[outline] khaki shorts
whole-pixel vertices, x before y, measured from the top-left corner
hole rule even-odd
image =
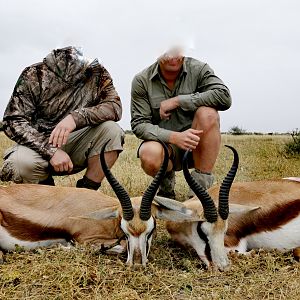
[[[173,170],[176,171],[181,171],[182,169],[182,163],[183,157],[185,153],[185,150],[182,149],[173,144],[167,144],[170,154],[170,159],[173,165]],[[188,166],[189,168],[193,168],[194,167],[194,163],[191,152],[188,159]],[[142,144],[148,141],[143,141],[139,146],[137,152],[137,156],[139,159],[139,151]]]
[[[88,158],[99,154],[105,142],[110,139],[110,141],[106,147],[106,152],[113,151],[117,151],[121,152],[123,148],[125,133],[118,124],[112,121],[107,121],[95,127],[86,127],[71,133],[67,142],[62,148],[70,157],[73,163],[73,174],[81,171],[87,167]],[[0,171],[0,179],[3,181],[13,181],[17,183],[37,183],[46,179],[50,175],[67,175],[60,173],[55,173],[48,161],[44,160],[38,153],[31,149],[22,145],[16,144],[16,145],[8,149],[4,155],[4,162],[1,170]]]

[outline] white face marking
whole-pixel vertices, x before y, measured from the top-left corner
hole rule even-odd
[[[60,243],[66,245],[67,245],[67,241],[63,239],[47,240],[33,242],[27,241],[23,241],[15,238],[10,235],[4,228],[0,226],[0,248],[6,250],[11,251],[15,250],[16,245],[25,249],[26,250],[28,250],[40,247],[48,247],[52,245]]]
[[[213,265],[217,267],[220,270],[225,270],[229,267],[230,263],[229,259],[228,259],[226,250],[224,244],[224,240],[225,232],[227,228],[227,225],[223,228],[216,223],[203,222],[201,225],[202,230],[206,234],[210,248],[211,252],[210,252]],[[218,219],[217,223],[220,220]],[[227,222],[224,223],[227,224]]]
[[[138,236],[134,236],[127,230],[128,222],[123,219],[121,221],[121,228],[126,235],[128,255],[127,256],[127,264],[132,265],[135,263],[139,263],[146,267],[147,259],[150,249],[153,235],[153,231],[155,228],[155,223],[153,217],[150,217],[150,219],[146,221],[140,221],[145,222],[146,226],[146,230]]]
[[[206,256],[205,251],[206,245],[205,241],[200,238],[197,230],[198,222],[193,222],[192,227],[192,235],[188,236],[184,235],[181,235],[180,240],[183,241],[185,240],[185,243],[189,245],[195,249],[199,257],[208,268],[210,265],[210,263]]]

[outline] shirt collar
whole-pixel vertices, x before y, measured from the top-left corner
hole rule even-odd
[[[153,71],[150,77],[150,81],[151,80],[157,76],[160,76],[159,71],[159,64],[157,61],[154,67]],[[183,75],[181,74],[187,73],[186,59],[184,56],[184,59],[183,64],[182,71],[179,76]]]

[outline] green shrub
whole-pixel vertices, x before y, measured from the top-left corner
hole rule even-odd
[[[234,126],[229,129],[229,134],[236,135],[241,135],[246,134],[246,130],[243,129],[237,126]]]
[[[294,130],[293,130],[291,134],[292,138],[292,141],[286,143],[284,148],[285,152],[288,156],[295,156],[300,155],[300,130],[296,129]]]

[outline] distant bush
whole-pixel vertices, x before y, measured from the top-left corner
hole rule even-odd
[[[293,156],[300,155],[300,130],[296,129],[290,133],[292,137],[292,141],[286,143],[284,149],[286,154],[290,156]]]
[[[246,130],[243,129],[237,126],[234,126],[229,129],[229,134],[236,135],[241,135],[246,134]]]

